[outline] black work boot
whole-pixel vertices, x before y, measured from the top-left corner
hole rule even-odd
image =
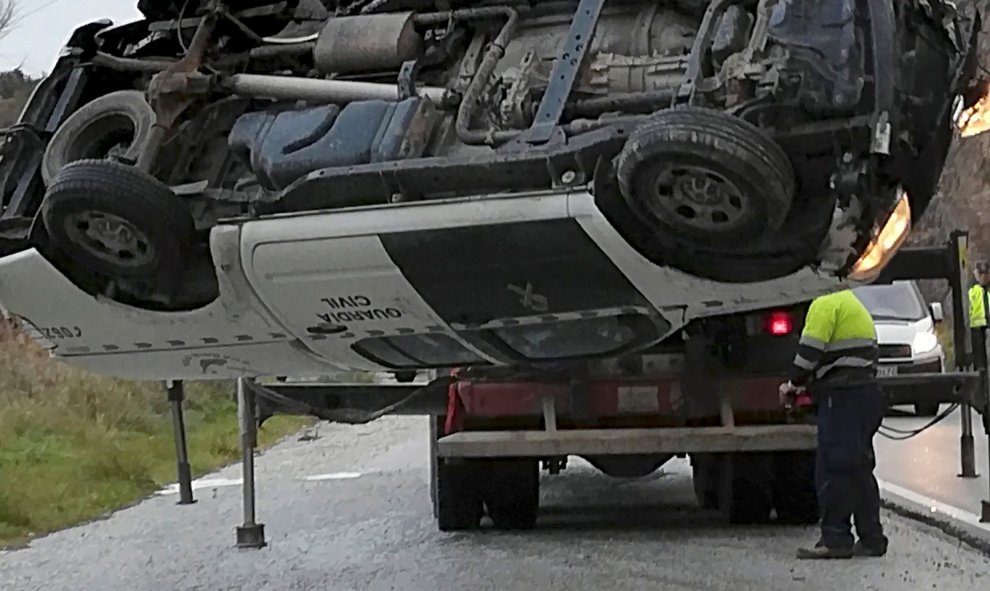
[[[887,548],[887,543],[869,544],[864,544],[862,540],[856,542],[853,551],[854,555],[860,557],[882,557],[886,554]]]
[[[797,552],[797,558],[806,560],[821,559],[848,559],[853,557],[854,547],[842,548],[828,547],[820,543],[812,548],[800,548]]]

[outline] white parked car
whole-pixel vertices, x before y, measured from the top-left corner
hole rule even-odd
[[[883,376],[916,373],[942,373],[945,369],[945,356],[944,351],[935,333],[935,325],[943,320],[943,311],[939,302],[927,305],[915,281],[898,281],[890,284],[855,287],[854,292],[869,310],[875,320],[880,354],[878,375]],[[938,405],[920,405],[915,405],[915,412],[920,415],[933,415],[938,413]]]

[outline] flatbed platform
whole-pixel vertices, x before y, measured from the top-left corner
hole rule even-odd
[[[442,437],[436,442],[439,457],[481,458],[488,457],[555,457],[567,455],[678,454],[682,453],[793,450],[815,450],[817,428],[813,425],[795,424],[789,425],[718,427],[700,427],[649,429],[583,429],[548,431],[525,430],[460,432]]]

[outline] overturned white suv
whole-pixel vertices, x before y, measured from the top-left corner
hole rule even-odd
[[[804,301],[849,279],[868,282],[892,255],[935,192],[959,113],[982,97],[974,55],[979,16],[944,0],[632,0],[522,1],[141,0],[142,20],[120,25],[99,21],[80,27],[6,139],[0,162],[0,305],[68,361],[105,373],[144,378],[317,374],[335,368],[402,371],[471,365],[516,366],[620,355],[660,343],[695,319]]]

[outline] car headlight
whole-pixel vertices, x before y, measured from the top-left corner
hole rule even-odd
[[[912,352],[914,355],[918,355],[930,352],[938,346],[938,340],[936,336],[933,332],[923,332],[916,335],[915,336],[912,343]]]
[[[899,199],[890,215],[878,232],[871,240],[865,251],[853,266],[849,274],[850,281],[857,283],[869,283],[875,279],[906,240],[911,228],[911,211],[908,193],[902,191]]]

